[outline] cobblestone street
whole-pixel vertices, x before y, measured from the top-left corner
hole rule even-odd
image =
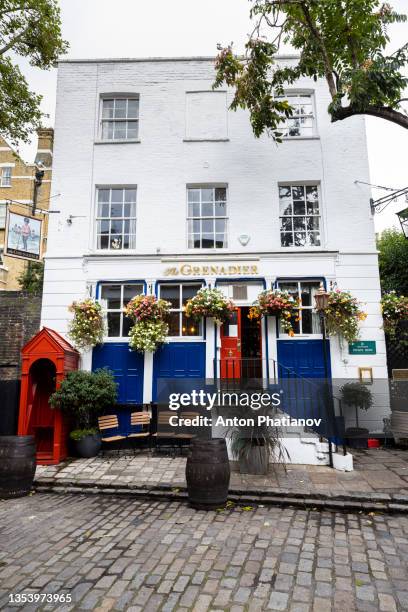
[[[408,611],[408,516],[331,513],[288,508],[246,507],[234,506],[219,512],[197,512],[180,503],[145,502],[106,495],[66,495],[36,494],[27,498],[0,502],[0,609],[171,611],[176,610],[228,610],[232,612],[270,610],[310,611],[351,610]],[[72,604],[9,604],[9,593],[71,593]]]

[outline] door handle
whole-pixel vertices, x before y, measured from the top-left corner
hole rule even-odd
[[[239,339],[237,342],[237,351],[240,352],[241,350],[241,342]]]

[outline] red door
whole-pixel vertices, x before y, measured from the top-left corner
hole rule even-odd
[[[236,379],[240,379],[242,370],[241,353],[241,309],[237,308],[234,312],[230,320],[222,325],[221,330],[221,379],[228,379],[232,378]]]

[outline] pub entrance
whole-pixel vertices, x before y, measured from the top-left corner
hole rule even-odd
[[[221,330],[221,356],[220,371],[221,379],[232,379],[244,381],[262,379],[262,344],[261,323],[260,319],[249,318],[250,307],[238,307],[230,320],[222,325]]]

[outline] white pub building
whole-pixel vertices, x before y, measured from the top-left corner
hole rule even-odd
[[[302,79],[286,93],[296,113],[284,127],[284,143],[277,145],[267,136],[254,138],[247,111],[229,112],[232,93],[225,88],[213,91],[214,58],[181,58],[70,60],[59,63],[53,173],[54,208],[61,212],[50,216],[42,314],[42,324],[66,336],[70,317],[68,305],[89,295],[99,300],[106,312],[107,332],[105,343],[82,356],[82,368],[111,367],[119,384],[119,403],[140,405],[156,401],[158,378],[212,378],[223,374],[217,364],[223,355],[242,360],[258,360],[264,379],[272,375],[272,363],[291,370],[303,378],[323,377],[325,370],[323,343],[318,315],[314,310],[314,296],[321,283],[353,292],[368,315],[361,328],[362,351],[353,352],[336,337],[328,339],[328,374],[337,379],[358,378],[365,367],[375,379],[387,379],[385,347],[380,310],[380,286],[373,220],[370,210],[369,172],[364,118],[356,117],[332,124],[327,109],[330,100],[325,82]],[[142,354],[128,350],[129,322],[122,309],[132,296],[151,292],[172,303],[169,341],[154,354]],[[272,316],[257,325],[247,317],[249,308],[263,288],[285,288],[302,302],[294,338],[283,333]],[[239,306],[235,320],[221,329],[209,322],[199,325],[184,317],[183,304],[203,286],[218,287]],[[308,448],[298,456],[301,462],[319,462],[319,450]],[[375,349],[365,352],[364,340]],[[291,62],[291,57],[281,57],[279,62]]]

